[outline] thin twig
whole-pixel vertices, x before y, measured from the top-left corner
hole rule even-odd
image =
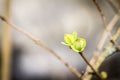
[[[97,0],[93,0],[93,1],[97,8],[101,16],[104,26],[105,30],[103,31],[106,31],[107,36],[111,39],[110,41],[112,42],[117,50],[120,50],[120,47],[117,42],[115,42],[111,33],[111,32],[107,27],[107,23],[106,18],[102,9],[98,3]],[[97,49],[98,51],[100,50],[98,49]]]
[[[9,26],[13,28],[17,31],[21,33],[26,36],[31,40],[37,45],[43,48],[49,52],[53,55],[67,67],[73,74],[81,80],[83,80],[81,78],[81,74],[74,68],[70,65],[62,58],[55,52],[51,49],[42,43],[41,42],[41,41],[34,37],[29,33],[17,27],[4,17],[2,16],[0,16],[0,19],[8,24]]]
[[[118,44],[116,44],[118,43],[114,41],[111,33],[108,29],[107,27],[107,23],[106,18],[102,9],[98,3],[97,0],[93,0],[93,1],[97,8],[101,16],[104,26],[106,33],[109,37],[110,38],[112,43],[115,45],[116,49],[120,50],[120,48]]]
[[[92,65],[96,62],[96,58],[97,59],[99,55],[98,55],[100,51],[101,51],[106,39],[107,39],[107,35],[105,29],[100,40],[97,46],[97,48],[93,55],[92,59],[90,60],[90,64]],[[119,18],[119,13],[117,13],[109,23],[107,26],[107,28],[111,33],[111,31],[116,23],[118,22]],[[85,73],[83,77],[85,80],[85,78],[88,74],[89,70],[90,71],[92,70],[88,67],[87,66]]]
[[[109,55],[105,53],[109,52],[107,51],[111,49],[110,48],[114,45],[110,42],[107,46],[106,48],[102,53],[102,55],[101,53],[98,59],[96,64],[94,65],[96,69],[98,69],[100,65],[104,60],[108,55],[109,57]],[[114,40],[116,41],[120,36],[120,27],[119,27],[113,37]]]
[[[83,54],[84,53],[79,53],[83,59],[86,63],[93,71],[100,80],[103,80],[101,76],[93,67],[85,57]]]
[[[97,8],[102,18],[103,23],[105,28],[106,28],[107,25],[106,18],[103,11],[99,5],[97,1],[98,0],[93,0],[93,1]]]
[[[107,1],[116,13],[118,13],[118,8],[113,4],[112,0],[107,0]]]
[[[108,45],[107,45],[105,49],[100,55],[96,62],[98,62],[94,64],[95,71],[96,70],[98,70],[100,66],[107,56],[111,55],[111,53],[109,53],[109,51],[112,47],[113,45],[110,41]],[[119,28],[114,35],[113,38],[115,41],[119,38],[120,34],[120,28]],[[85,77],[85,80],[90,80],[92,77],[92,75],[87,75],[89,76]]]

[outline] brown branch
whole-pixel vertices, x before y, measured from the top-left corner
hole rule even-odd
[[[101,16],[104,26],[106,33],[109,37],[110,38],[112,43],[114,44],[116,49],[119,50],[120,50],[120,48],[118,44],[116,44],[118,43],[113,40],[113,37],[111,33],[108,29],[107,27],[107,23],[106,18],[102,9],[98,3],[97,0],[93,0],[93,1],[97,8]]]
[[[106,18],[103,11],[99,5],[97,1],[98,0],[93,0],[93,1],[97,8],[102,18],[103,23],[105,28],[106,28],[107,25],[105,24],[107,24],[106,19]]]
[[[114,45],[110,42],[109,42],[105,49],[100,55],[96,62],[98,62],[94,64],[95,71],[96,70],[98,70],[100,66],[107,56],[111,55],[109,52],[110,49],[114,47],[111,47]],[[120,34],[120,27],[116,32],[113,37],[114,40],[117,40],[119,38]],[[87,75],[89,76],[85,77],[85,80],[90,80],[92,76],[93,75]]]
[[[105,29],[100,40],[97,46],[97,48],[93,55],[92,59],[90,60],[90,64],[93,65],[96,61],[97,57],[98,58],[100,50],[101,51],[106,39],[107,39],[107,35]],[[109,23],[107,26],[107,28],[111,33],[111,29],[112,30],[114,26],[117,22],[119,19],[119,13],[117,13]],[[88,74],[89,70],[90,72],[91,70],[88,66],[86,70],[86,71],[83,77],[85,80],[85,78]]]
[[[116,5],[117,4],[114,4],[114,0],[106,0],[110,5],[117,14],[119,9]],[[118,0],[115,1],[115,2],[119,4]]]
[[[100,80],[103,80],[101,76],[93,67],[85,57],[83,54],[84,53],[79,53],[83,59],[86,63],[93,71]]]
[[[105,49],[102,53],[102,55],[101,53],[98,59],[96,64],[94,65],[96,69],[98,69],[100,65],[104,60],[107,56],[110,56],[106,53],[108,53],[108,49],[109,51],[111,47],[112,48],[113,45],[110,41],[109,43]],[[119,27],[113,37],[113,38],[115,41],[119,38],[120,34],[120,27]]]
[[[0,16],[0,19],[8,24],[9,26],[13,28],[17,31],[21,33],[26,36],[31,40],[37,45],[43,48],[49,52],[53,55],[67,67],[73,74],[81,80],[83,80],[81,78],[81,74],[74,68],[70,65],[61,57],[55,52],[51,49],[45,45],[41,43],[41,41],[34,37],[29,33],[17,27],[4,17],[2,16]]]
[[[105,29],[103,33],[102,37],[97,46],[97,47],[96,51],[95,51],[93,56],[90,62],[92,65],[95,63],[99,56],[99,54],[101,51],[106,39],[107,39],[107,36],[109,36],[114,45],[115,45],[116,49],[120,50],[120,46],[115,42],[111,34],[111,31],[114,26],[119,19],[119,13],[114,16],[114,17],[108,25],[107,26],[106,19],[106,18],[103,12],[103,11],[96,0],[93,0],[93,1],[97,8],[101,16]],[[88,72],[92,70],[88,67],[87,67],[86,71],[83,77],[84,78],[88,76]]]

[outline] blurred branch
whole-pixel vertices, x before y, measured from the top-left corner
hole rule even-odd
[[[45,45],[41,43],[41,41],[34,37],[29,33],[17,27],[9,21],[9,20],[2,16],[0,16],[0,19],[5,22],[11,27],[15,29],[17,31],[21,33],[26,36],[31,40],[37,45],[43,48],[49,52],[53,55],[55,56],[53,57],[55,57],[65,65],[73,74],[81,80],[83,80],[81,78],[81,74],[74,68],[70,65],[61,57],[55,52],[51,49]]]
[[[102,18],[102,19],[105,29],[107,26],[106,18],[103,11],[99,5],[97,1],[98,0],[93,0],[93,1],[97,8]]]
[[[120,48],[118,44],[114,41],[114,39],[111,34],[111,31],[114,26],[118,20],[119,18],[119,13],[116,15],[115,16],[112,20],[108,25],[107,27],[106,18],[103,12],[103,11],[96,0],[93,0],[93,1],[97,8],[101,16],[105,29],[101,39],[98,44],[97,47],[96,51],[95,51],[93,56],[90,62],[93,66],[94,64],[98,58],[99,56],[99,54],[101,51],[106,39],[107,39],[107,37],[108,35],[115,46],[116,48],[120,50]],[[87,66],[86,72],[83,77],[87,77],[88,75],[87,76],[88,72],[89,72],[92,70],[88,67]]]
[[[107,0],[107,1],[111,6],[116,13],[118,12],[118,10],[116,6],[115,6],[111,0]]]
[[[105,29],[100,40],[97,46],[97,50],[95,51],[91,60],[90,59],[90,64],[93,65],[96,61],[96,60],[98,57],[98,55],[100,52],[101,51],[106,39],[107,39],[107,35]],[[107,30],[111,32],[111,30],[112,30],[114,26],[117,22],[119,19],[119,15],[120,13],[117,13],[109,23],[107,26]],[[83,77],[84,79],[87,75],[88,77],[88,72],[92,71],[91,70],[88,66],[86,70],[86,71]]]
[[[101,53],[98,59],[96,64],[95,62],[95,65],[94,65],[97,70],[106,57],[110,55],[111,54],[105,54],[109,52],[108,51],[112,48],[113,44],[110,42],[102,53],[102,55]],[[117,31],[114,35],[113,37],[115,42],[118,38],[119,36],[120,38],[120,26]]]
[[[93,0],[93,1],[97,8],[101,16],[102,20],[104,24],[105,29],[103,30],[107,33],[104,34],[108,34],[106,36],[110,37],[112,43],[113,43],[117,50],[120,50],[120,48],[116,41],[114,41],[113,37],[110,30],[109,31],[109,27],[107,27],[106,18],[102,9],[98,3],[97,0]],[[97,54],[96,59],[99,57],[99,54],[102,49],[103,45],[102,46],[100,49],[99,45],[102,44],[101,42],[100,42],[97,47],[98,53],[94,53]],[[106,39],[105,39],[103,43],[104,44],[104,43]],[[112,30],[112,29],[111,28],[111,30]],[[94,56],[93,55],[93,57],[94,57]]]
[[[114,50],[113,51],[109,51],[113,48],[113,45],[110,41],[103,52],[102,52],[94,65],[95,70],[98,70],[103,61],[107,58],[106,57],[112,54]],[[120,37],[120,27],[114,35],[113,38],[115,41]],[[93,75],[87,75],[87,76],[86,78],[85,76],[86,80],[90,80],[92,76]],[[91,70],[90,72],[92,72]]]
[[[11,71],[10,73],[11,69],[10,71],[11,67],[11,32],[10,28],[7,24],[3,24],[4,28],[3,26],[2,39],[2,62],[1,60],[2,64],[2,71],[1,69],[2,75],[1,73],[2,77],[1,75],[2,78],[0,79],[5,80],[9,80],[10,79],[10,75]],[[9,20],[10,18],[10,0],[5,0],[5,5],[4,3],[5,7],[5,13],[4,13],[8,18]]]
[[[104,26],[106,33],[109,37],[110,38],[112,43],[115,45],[116,49],[120,50],[120,48],[118,44],[116,44],[118,43],[114,41],[112,36],[111,31],[109,31],[107,27],[107,23],[106,18],[102,9],[98,3],[97,0],[93,0],[93,1],[97,8],[101,16]],[[99,50],[99,49],[98,48],[98,50]]]
[[[110,5],[115,12],[118,13],[118,12],[120,8],[120,0],[106,0]]]

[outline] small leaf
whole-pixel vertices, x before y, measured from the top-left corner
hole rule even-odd
[[[71,46],[72,44],[73,46],[74,41],[75,42],[77,38],[77,34],[78,33],[74,32],[71,34],[66,34],[64,35],[64,39],[65,43],[64,41],[65,45]]]
[[[64,39],[65,43],[69,45],[73,44],[72,43],[72,35],[68,34],[65,34]]]
[[[73,32],[73,37],[76,41],[77,37],[77,33],[75,32]]]

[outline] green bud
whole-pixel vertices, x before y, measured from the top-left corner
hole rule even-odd
[[[86,40],[83,38],[77,38],[77,34],[78,33],[74,32],[71,34],[65,34],[64,37],[64,41],[66,41],[61,43],[68,46],[76,52],[83,52],[85,47],[86,47]]]
[[[102,78],[105,79],[108,77],[107,73],[103,71],[101,73]]]
[[[86,40],[83,38],[77,38],[77,39],[71,47],[74,51],[79,52],[83,52],[86,46]]]

